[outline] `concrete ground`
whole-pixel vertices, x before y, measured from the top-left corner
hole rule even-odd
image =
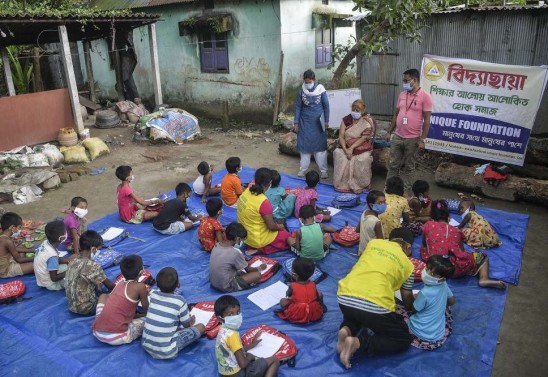
[[[264,166],[276,169],[283,173],[295,175],[298,170],[298,158],[279,154],[278,149],[279,134],[274,134],[266,128],[255,130],[233,130],[225,134],[214,128],[220,126],[213,123],[208,126],[202,125],[203,138],[181,145],[150,145],[146,143],[132,143],[132,128],[117,128],[109,130],[91,129],[92,135],[113,141],[110,155],[100,157],[87,165],[92,168],[107,167],[106,173],[96,176],[84,176],[53,191],[48,191],[40,201],[24,205],[0,205],[7,211],[15,211],[25,218],[48,221],[57,216],[62,216],[61,211],[70,205],[70,199],[75,196],[83,196],[89,200],[89,212],[88,219],[92,221],[117,210],[116,206],[115,189],[118,182],[113,172],[117,165],[132,165],[135,177],[134,188],[140,194],[146,197],[156,196],[160,192],[172,190],[178,182],[192,182],[197,175],[196,167],[200,161],[205,160],[221,169],[229,156],[239,156],[245,166],[257,168]],[[548,321],[546,317],[548,305],[544,291],[548,285],[548,274],[545,269],[548,264],[548,229],[546,225],[548,209],[525,203],[512,203],[486,199],[483,205],[498,209],[529,214],[530,218],[519,286],[510,287],[493,368],[493,376],[501,377],[528,376],[548,376],[548,358],[544,354],[548,347]],[[436,186],[433,177],[433,171],[419,170],[416,176],[431,182],[431,196],[435,198],[456,197],[456,191]],[[372,187],[379,189],[384,188],[384,176],[375,175]]]

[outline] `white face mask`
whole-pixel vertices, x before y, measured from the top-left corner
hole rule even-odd
[[[467,213],[468,214],[470,210],[468,207],[462,214],[463,219],[465,216],[466,218]]]
[[[421,274],[421,277],[424,284],[427,285],[433,286],[434,285],[438,285],[444,282],[443,278],[438,278],[433,276],[429,273],[428,272],[426,268],[424,268]]]
[[[352,118],[356,120],[360,119],[362,117],[362,113],[360,112],[352,111],[351,114]]]
[[[13,231],[12,236],[11,234],[12,239],[16,239],[20,236],[21,232],[21,230],[19,229],[15,229],[17,230]]]
[[[87,215],[88,211],[87,209],[84,209],[77,207],[73,210],[73,213],[79,218],[83,218]]]
[[[303,83],[303,88],[310,91],[311,90],[312,90],[314,86],[314,82],[310,83]]]
[[[135,178],[134,175],[132,175],[129,181],[131,184],[133,182]]]
[[[225,326],[233,330],[238,330],[240,327],[243,321],[243,317],[241,313],[240,314],[229,316],[224,317],[224,322]]]
[[[67,234],[65,232],[65,235],[59,237],[59,239],[58,239],[60,243],[61,243],[65,242],[67,238]]]

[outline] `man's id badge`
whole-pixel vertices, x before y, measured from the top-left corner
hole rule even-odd
[[[402,120],[403,121],[403,125],[407,125],[408,123],[408,117],[406,116],[404,116]]]

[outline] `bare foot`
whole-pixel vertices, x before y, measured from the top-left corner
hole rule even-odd
[[[344,326],[339,330],[338,335],[337,350],[337,354],[339,354],[342,352],[345,340],[347,337],[351,336],[351,334],[350,329],[346,326]]]
[[[479,281],[479,285],[482,287],[489,287],[493,288],[502,289],[502,290],[507,288],[506,284],[504,282],[495,280],[485,279],[486,280],[481,280]]]
[[[341,363],[346,367],[344,368],[350,369],[351,365],[350,360],[355,352],[359,349],[360,344],[357,337],[348,336],[345,340],[342,351],[340,354],[340,359]]]

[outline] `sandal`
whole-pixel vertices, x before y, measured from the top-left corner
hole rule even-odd
[[[477,195],[473,194],[472,193],[471,198],[472,198],[479,202],[482,202],[483,200],[482,198]]]
[[[461,200],[469,200],[470,198],[465,194],[461,192],[457,193],[457,194]]]

